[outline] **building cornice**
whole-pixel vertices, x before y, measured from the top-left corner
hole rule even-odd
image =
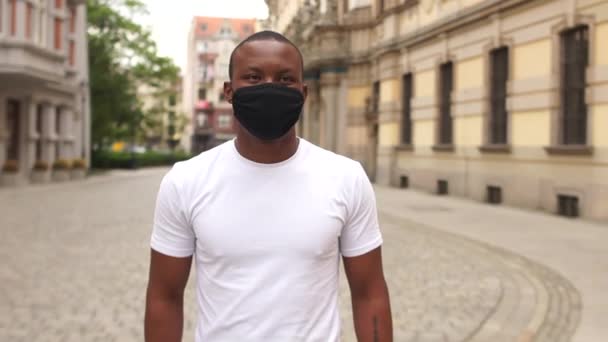
[[[395,52],[399,52],[403,50],[423,43],[445,33],[461,27],[487,18],[494,14],[507,10],[522,4],[529,3],[529,0],[488,0],[479,4],[458,12],[454,14],[404,36],[399,36],[375,46],[371,46],[369,50],[365,52],[350,56],[343,61],[354,64],[368,62],[385,54]],[[418,1],[411,1],[390,9],[378,19],[375,19],[367,23],[354,24],[350,25],[316,26],[313,29],[313,33],[319,33],[330,29],[338,31],[349,31],[354,29],[367,28],[372,29],[379,25],[386,16],[398,13],[410,8],[418,3]],[[310,64],[311,68],[312,66],[329,64],[326,62],[335,63],[335,57],[330,61],[318,60]]]

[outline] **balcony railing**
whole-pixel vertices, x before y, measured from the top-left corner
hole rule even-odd
[[[2,51],[0,54],[0,73],[8,73],[27,76],[27,77],[37,79],[48,81],[57,81],[65,76],[66,70],[66,54],[62,53],[38,46],[28,41],[11,37],[0,37],[0,44]]]
[[[353,25],[366,23],[374,20],[371,6],[367,6],[365,7],[361,7],[353,9],[344,14],[344,25]]]

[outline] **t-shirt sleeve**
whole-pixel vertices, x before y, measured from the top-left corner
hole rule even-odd
[[[346,257],[353,257],[362,255],[380,246],[383,241],[379,226],[375,195],[373,188],[362,166],[358,163],[356,175],[347,203],[347,219],[340,238],[340,250],[342,255]]]
[[[157,196],[151,240],[151,248],[160,253],[175,257],[185,257],[193,255],[195,248],[195,235],[187,217],[177,186],[173,180],[173,169],[163,179]]]

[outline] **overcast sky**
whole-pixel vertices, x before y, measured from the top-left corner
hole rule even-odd
[[[193,16],[233,17],[234,18],[266,18],[268,14],[264,0],[144,0],[150,13],[146,17],[138,20],[144,25],[149,27],[158,46],[160,54],[172,58],[178,66],[183,69],[186,63],[187,41],[189,26]]]

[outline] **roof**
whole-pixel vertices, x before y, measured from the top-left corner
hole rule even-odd
[[[255,32],[256,19],[242,19],[230,18],[208,17],[194,17],[193,21],[195,36],[197,38],[211,38],[219,34],[224,30],[230,29],[230,32],[236,33],[240,40],[244,39]]]

